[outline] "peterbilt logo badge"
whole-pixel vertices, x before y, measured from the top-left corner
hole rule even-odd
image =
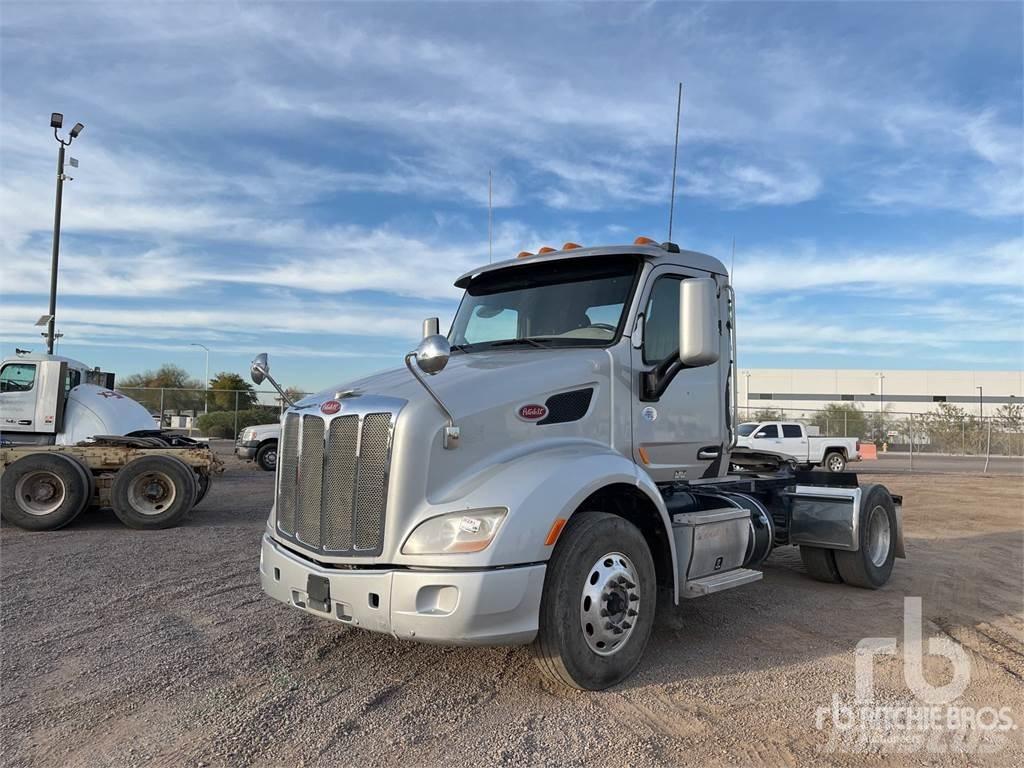
[[[320,409],[324,414],[330,415],[335,414],[341,410],[341,403],[336,400],[328,400],[321,404]]]
[[[544,405],[534,404],[528,404],[519,408],[518,413],[519,418],[528,421],[536,421],[546,416],[549,410]]]

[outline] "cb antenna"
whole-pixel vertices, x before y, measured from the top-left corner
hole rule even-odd
[[[488,234],[489,256],[489,264],[493,262],[493,213],[492,190],[492,171],[488,170]]]
[[[678,148],[682,93],[683,84],[680,81],[678,85],[677,108],[674,149],[670,204],[670,210],[668,232],[668,241],[672,242],[672,236],[677,167]]]

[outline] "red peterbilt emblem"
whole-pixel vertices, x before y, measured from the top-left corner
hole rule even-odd
[[[545,406],[537,404],[528,404],[519,408],[518,412],[519,418],[530,421],[535,421],[541,419],[546,416],[548,411]]]
[[[341,408],[341,403],[337,400],[328,400],[321,404],[320,409],[324,414],[331,415],[337,413]]]

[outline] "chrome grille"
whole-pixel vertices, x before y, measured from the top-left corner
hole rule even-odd
[[[298,493],[296,527],[296,535],[299,540],[313,547],[320,547],[320,526],[321,490],[323,485],[324,431],[324,420],[317,416],[305,415],[302,421],[301,449],[298,477]]]
[[[295,511],[299,427],[300,417],[295,414],[288,414],[285,419],[278,458],[279,470],[279,491],[277,507],[277,522],[282,531],[295,532]]]
[[[391,444],[394,414],[373,412],[362,415],[342,415],[326,420],[317,415],[287,414],[280,446],[277,509],[277,526],[279,533],[310,549],[325,553],[372,556],[380,553],[383,543]]]

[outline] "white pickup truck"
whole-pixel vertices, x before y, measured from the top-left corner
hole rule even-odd
[[[276,471],[278,444],[281,431],[281,423],[273,423],[248,427],[240,431],[235,444],[235,452],[237,457],[246,461],[255,461],[260,468],[266,471]]]
[[[810,466],[821,466],[831,472],[843,472],[849,461],[860,461],[860,443],[857,438],[837,437],[821,437],[809,434],[806,426],[795,422],[747,422],[739,425],[737,445],[753,449],[787,454],[797,459],[798,463]]]

